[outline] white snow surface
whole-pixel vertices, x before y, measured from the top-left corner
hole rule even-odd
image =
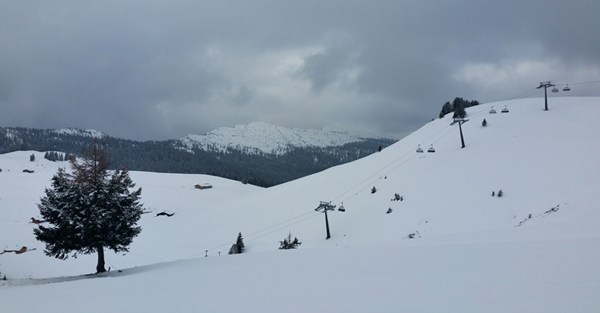
[[[143,229],[126,255],[106,253],[110,273],[85,276],[95,269],[96,255],[85,255],[63,261],[43,255],[44,245],[34,239],[30,217],[39,218],[36,206],[56,169],[69,164],[44,160],[42,152],[23,151],[0,155],[0,249],[17,249],[23,245],[37,250],[18,255],[11,253],[0,255],[0,272],[9,279],[0,283],[0,312],[590,312],[600,311],[600,206],[597,199],[600,188],[600,122],[600,98],[549,98],[550,111],[543,111],[543,97],[484,104],[467,109],[469,122],[462,125],[467,147],[461,150],[458,125],[450,126],[451,117],[432,121],[397,143],[373,155],[298,180],[266,189],[206,175],[184,175],[132,172],[132,179],[143,189],[142,200],[151,213],[143,215],[139,223]],[[347,210],[328,212],[332,238],[325,240],[324,214],[313,211],[321,201],[329,201]],[[297,250],[278,250],[279,242],[290,232],[303,243]],[[226,253],[241,231],[248,252],[233,257]],[[437,152],[416,154],[417,145],[426,149],[432,144]],[[172,218],[154,216],[162,210],[176,214]],[[211,184],[213,189],[197,190],[194,184]],[[391,201],[395,193],[403,196],[403,201]],[[499,114],[487,114],[493,104]],[[499,113],[506,104],[511,113]],[[36,162],[28,161],[31,154],[36,153]],[[491,197],[501,189],[504,197]],[[485,117],[488,127],[480,125]]]
[[[209,151],[224,151],[228,148],[232,148],[243,151],[250,154],[257,154],[261,153],[282,155],[293,147],[320,147],[339,146],[349,143],[362,141],[366,138],[380,138],[383,136],[373,135],[369,135],[360,133],[329,128],[321,129],[311,129],[287,128],[270,124],[263,122],[255,122],[249,124],[239,125],[232,127],[222,127],[214,130],[203,135],[195,135],[191,134],[181,139],[180,143],[188,149],[195,147]]]

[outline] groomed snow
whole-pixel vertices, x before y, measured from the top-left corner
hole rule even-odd
[[[550,98],[550,112],[543,111],[543,99],[536,98],[485,104],[467,109],[469,122],[462,125],[467,147],[461,150],[457,126],[450,126],[451,117],[435,120],[380,153],[285,184],[265,189],[215,177],[131,172],[133,180],[143,188],[142,199],[151,214],[145,214],[139,224],[144,228],[127,255],[106,254],[111,272],[98,276],[84,276],[95,269],[95,254],[62,261],[43,255],[43,245],[33,239],[31,217],[38,217],[36,206],[57,167],[67,165],[43,160],[43,152],[26,151],[0,155],[0,248],[13,249],[23,245],[38,249],[18,256],[12,253],[0,254],[0,271],[10,279],[0,282],[0,312],[525,312],[597,312],[600,305],[600,209],[596,197],[600,188],[599,135],[600,98]],[[329,212],[332,239],[325,240],[324,215],[313,211],[322,200],[344,205],[346,212]],[[290,231],[303,243],[297,251],[277,251],[278,244]],[[243,233],[248,253],[228,257],[227,252],[239,232]],[[432,143],[437,152],[416,154],[417,144],[426,150]],[[154,216],[162,210],[176,214],[170,218]],[[195,184],[211,184],[213,189],[197,190]],[[402,195],[404,201],[391,201],[395,193]],[[487,114],[493,104],[499,114]],[[31,153],[36,153],[36,162],[28,162]],[[506,104],[511,113],[499,113]],[[504,197],[491,197],[501,189]],[[24,168],[36,171],[31,174],[21,172]],[[480,125],[485,117],[488,127]]]

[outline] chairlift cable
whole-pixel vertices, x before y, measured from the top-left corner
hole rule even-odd
[[[313,215],[300,220],[289,224],[287,224],[279,228],[273,230],[269,232],[263,234],[259,236],[256,236],[247,240],[249,242],[253,241],[257,239],[261,238],[289,227],[300,223],[310,219],[315,218],[321,216],[321,213],[318,212]]]
[[[371,175],[367,177],[332,199],[333,202],[341,198],[345,195],[361,187],[361,190],[374,183],[380,178],[372,179],[373,177],[391,173],[395,171],[413,159],[417,155],[412,153],[412,150],[410,150],[396,158],[391,162],[387,164]],[[444,138],[453,132],[453,128],[449,126],[444,126],[424,140],[423,144],[430,143],[432,144],[437,142]],[[528,90],[520,94],[505,101],[497,102],[499,106],[503,104],[506,106],[511,103],[528,96],[536,92],[536,90]],[[256,234],[285,223],[294,220],[312,212],[312,210],[297,216],[255,232],[248,236]],[[473,112],[470,116],[475,117],[485,114],[488,108]],[[318,214],[282,227],[284,228],[299,223],[311,218],[318,216]],[[572,85],[600,83],[600,81],[588,81],[590,82],[570,83]],[[340,202],[344,202],[356,195],[350,195]],[[400,163],[383,173],[383,171],[398,162]],[[408,155],[410,155],[409,159],[401,160]],[[442,135],[435,139],[434,138],[446,131]],[[266,234],[269,234],[281,229],[276,230]],[[365,184],[368,180],[369,184]],[[259,238],[265,235],[261,235]]]
[[[278,228],[265,233],[258,236],[252,236],[267,229],[274,227],[273,225],[260,231],[248,235],[244,235],[244,242],[251,242],[258,239],[274,233],[289,227],[319,216],[322,215],[313,211],[307,213],[314,213],[313,215],[294,222],[286,224]],[[206,255],[210,256],[219,254],[217,250],[217,252],[207,253],[210,251],[215,251],[220,248],[224,248],[231,245],[231,240],[227,242],[219,245],[209,249],[205,249],[204,252],[188,256],[188,258],[201,256],[202,255]],[[277,226],[282,224],[285,222],[281,222],[275,225]],[[286,221],[292,220],[291,218]]]
[[[556,86],[571,85],[577,85],[594,84],[600,84],[600,80],[596,80],[596,81],[577,82],[572,82],[566,83],[556,84]]]
[[[411,154],[413,152],[410,150],[405,153],[392,161],[373,174],[360,181],[355,185],[350,188],[333,199],[332,202],[340,198],[346,194],[356,189],[361,186],[375,176],[380,175],[382,171],[393,165],[394,163],[398,162],[407,155]],[[452,133],[453,128],[449,126],[444,126],[424,140],[423,144],[431,143],[430,144],[435,143]],[[521,98],[529,95],[537,91],[534,91],[529,90],[505,102],[501,102],[500,104],[505,104],[505,106],[509,103]],[[384,173],[387,174],[393,172],[413,158],[415,157],[414,153],[410,158],[404,161],[398,165],[394,167],[389,171]],[[487,111],[487,109],[483,109],[478,112],[477,111],[469,116],[475,117]],[[433,140],[432,139],[436,137],[444,131],[446,132],[439,137]],[[371,184],[379,179],[370,180],[370,185]],[[354,196],[350,196],[343,201],[353,197]],[[360,188],[361,190],[364,188]]]
[[[281,229],[288,227],[309,219],[321,215],[319,214],[313,214],[315,215],[292,223],[286,224],[287,223],[311,213],[314,213],[314,211],[308,211],[301,214],[269,226],[259,230],[245,235],[246,241],[251,241],[253,240],[252,236],[260,233],[275,227],[285,224],[284,226],[273,231],[265,233],[270,234]],[[232,243],[229,241],[209,249],[205,249],[205,251],[200,253],[189,256],[190,257],[194,257],[199,256],[206,253],[206,251],[213,251],[219,248],[226,247]],[[263,237],[265,234],[262,235],[254,238],[254,239]]]
[[[369,185],[380,179],[371,180],[372,178],[381,174],[388,174],[393,172],[407,163],[417,156],[411,149],[381,168],[373,174],[360,181],[337,196],[333,198],[332,202],[341,198],[345,195],[357,189],[357,187],[367,186],[366,182],[369,181]],[[246,241],[250,242],[266,236],[281,230],[319,216],[321,215],[311,210],[280,222],[271,225],[246,235]],[[424,140],[423,144],[432,144],[437,142],[444,138],[453,132],[453,128],[449,126],[444,126]],[[506,101],[498,102],[498,105],[507,105],[517,100],[530,95],[537,91],[528,91]],[[213,251],[220,248],[230,245],[231,241],[214,247],[203,252],[189,257],[199,256],[209,251]],[[473,112],[470,116],[475,117],[485,114],[488,108]],[[600,81],[588,81],[590,82],[568,83],[574,85],[600,83]],[[398,162],[401,162],[384,173],[381,172]],[[350,195],[340,202],[343,202],[354,197],[356,195]],[[312,215],[296,221],[295,220],[312,213]],[[441,134],[444,130],[446,132],[434,140],[431,140]],[[408,159],[401,160],[408,155]],[[277,229],[269,230],[276,227]],[[262,232],[263,234],[256,236]],[[284,225],[281,227],[277,226]],[[268,230],[270,231],[263,233]],[[209,254],[214,255],[215,253]]]

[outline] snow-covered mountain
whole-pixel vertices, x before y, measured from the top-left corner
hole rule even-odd
[[[550,111],[543,111],[543,99],[535,98],[484,104],[467,109],[469,122],[462,125],[466,147],[462,150],[458,129],[449,116],[433,121],[379,153],[271,188],[260,188],[212,176],[131,172],[132,180],[143,189],[142,200],[150,212],[139,221],[143,229],[126,255],[107,253],[107,264],[114,270],[100,276],[80,276],[95,268],[95,255],[80,255],[77,259],[57,260],[43,255],[43,245],[33,239],[31,217],[38,217],[36,205],[57,168],[66,164],[48,162],[39,155],[30,163],[31,150],[0,155],[0,249],[17,249],[23,245],[35,250],[19,255],[12,253],[0,254],[0,271],[10,279],[0,282],[0,312],[274,312],[598,312],[600,300],[600,207],[597,200],[600,188],[599,139],[600,98],[550,98]],[[226,253],[240,231],[243,235],[248,253],[228,257]],[[324,213],[314,212],[322,200],[337,206],[327,214],[332,237],[326,241]],[[298,250],[278,251],[279,242],[290,233],[302,242]],[[171,218],[157,217],[154,213],[166,210],[176,214]],[[200,182],[214,186],[201,191],[193,187]],[[509,113],[499,113],[506,105]],[[498,113],[489,114],[492,105]],[[415,152],[419,145],[425,152]],[[436,152],[426,151],[432,145]]]
[[[231,148],[249,153],[256,154],[260,153],[281,155],[293,148],[341,146],[350,143],[364,141],[370,139],[383,139],[383,136],[367,134],[330,128],[320,129],[311,129],[287,128],[262,122],[255,122],[249,124],[218,128],[203,135],[189,135],[179,140],[181,145],[189,150],[196,148],[208,151],[224,151]]]

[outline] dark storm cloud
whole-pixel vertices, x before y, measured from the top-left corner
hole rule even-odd
[[[94,128],[112,135],[136,139],[160,139],[181,137],[189,133],[202,133],[215,128],[260,120],[288,127],[348,126],[402,136],[436,116],[443,103],[458,96],[486,102],[510,98],[536,88],[540,80],[552,80],[558,83],[600,81],[600,39],[597,33],[600,4],[597,0],[559,1],[350,1],[101,1],[57,1],[50,2],[2,1],[0,14],[0,125],[53,128],[64,127]],[[598,95],[598,84],[585,84],[573,89],[573,95]]]

